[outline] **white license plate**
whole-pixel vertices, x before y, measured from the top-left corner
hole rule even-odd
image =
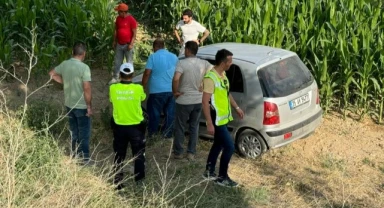
[[[309,93],[306,94],[298,98],[294,99],[290,101],[289,100],[289,105],[291,110],[310,101]]]

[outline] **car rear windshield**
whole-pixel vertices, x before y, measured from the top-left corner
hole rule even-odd
[[[309,86],[313,83],[314,79],[310,72],[301,60],[297,56],[293,56],[282,60],[262,68],[257,72],[260,82],[262,86],[264,97],[283,97],[291,94],[296,92]]]

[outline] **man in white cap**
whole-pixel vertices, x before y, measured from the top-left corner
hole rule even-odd
[[[120,82],[110,85],[110,100],[113,106],[113,114],[112,125],[114,138],[113,142],[113,146],[115,154],[115,158],[114,160],[116,173],[114,182],[117,186],[117,190],[123,188],[122,181],[124,177],[123,170],[123,165],[126,155],[128,143],[129,142],[132,149],[132,153],[135,160],[134,168],[135,180],[137,182],[143,180],[145,177],[145,136],[146,124],[142,113],[141,102],[145,100],[146,96],[142,85],[132,83],[132,79],[134,71],[134,66],[130,63],[123,63],[120,68]]]

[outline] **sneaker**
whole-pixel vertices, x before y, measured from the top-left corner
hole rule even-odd
[[[226,179],[218,178],[214,181],[216,184],[221,186],[228,187],[237,187],[238,185],[239,184],[229,178],[228,176]]]
[[[195,159],[195,155],[191,153],[188,153],[187,155],[187,159],[190,161],[194,161]]]
[[[173,158],[176,159],[183,159],[183,157],[180,153],[180,155],[176,154],[173,154]]]
[[[108,86],[109,85],[119,82],[118,79],[114,78],[112,78],[110,82],[109,80]]]
[[[209,172],[211,171],[206,170],[202,176],[204,179],[209,180],[216,180],[217,176],[214,172]]]

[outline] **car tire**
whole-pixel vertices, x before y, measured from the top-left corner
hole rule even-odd
[[[258,158],[264,153],[266,149],[266,145],[263,138],[256,132],[252,130],[248,129],[247,129],[243,131],[237,136],[236,142],[236,146],[238,151],[241,156],[254,159]]]

